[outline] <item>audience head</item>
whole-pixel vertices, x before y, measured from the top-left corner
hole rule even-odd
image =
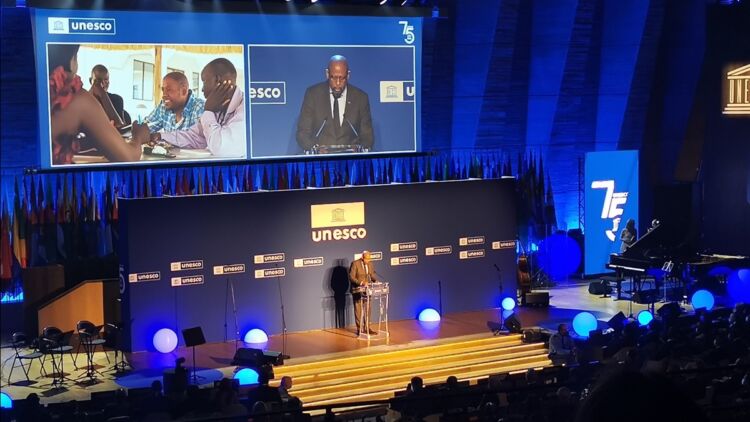
[[[411,379],[410,386],[412,391],[418,391],[422,389],[423,387],[423,381],[421,377],[416,376]]]
[[[557,330],[559,334],[564,335],[568,335],[569,333],[568,325],[564,323],[562,323],[558,325],[558,329]]]
[[[288,376],[283,376],[280,382],[280,386],[287,390],[291,389],[293,385],[293,382],[292,377]]]
[[[446,381],[446,384],[448,388],[453,389],[458,387],[458,380],[456,376],[449,376]]]

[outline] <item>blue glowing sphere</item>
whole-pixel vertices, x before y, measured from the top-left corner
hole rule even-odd
[[[13,401],[9,395],[3,392],[1,393],[0,394],[0,408],[9,409],[11,409],[13,405]]]
[[[153,344],[157,351],[164,353],[169,353],[175,350],[178,343],[178,339],[176,333],[172,330],[168,328],[162,328],[155,333],[153,337]]]
[[[564,278],[572,274],[576,271],[580,264],[582,256],[581,250],[577,242],[573,239],[564,234],[553,234],[542,241],[539,247],[539,262],[542,269],[550,276],[554,279],[559,279]]]
[[[255,370],[248,368],[244,368],[235,373],[234,378],[238,380],[240,385],[247,385],[258,384],[259,374]]]
[[[421,322],[439,322],[441,319],[440,315],[435,309],[431,308],[426,308],[419,313],[418,320]]]
[[[730,296],[735,303],[750,303],[750,269],[743,268],[732,272],[727,279],[727,290]]]
[[[590,332],[597,329],[598,325],[597,319],[592,313],[588,312],[580,312],[574,317],[572,325],[574,330],[576,334],[582,337],[588,337]]]
[[[268,342],[268,337],[266,333],[260,329],[256,328],[248,331],[244,337],[244,343],[264,343]]]
[[[715,301],[713,295],[710,291],[701,289],[694,292],[691,298],[691,303],[694,309],[702,309],[711,310],[714,306]]]
[[[510,311],[514,309],[516,305],[516,300],[510,297],[507,297],[502,300],[501,305],[502,309],[506,311]]]
[[[643,326],[647,325],[654,319],[653,315],[650,311],[646,310],[643,310],[638,313],[637,318],[638,321],[641,326]]]

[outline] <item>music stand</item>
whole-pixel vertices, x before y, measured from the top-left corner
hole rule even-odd
[[[192,371],[191,382],[197,385],[198,383],[198,379],[205,379],[205,378],[197,376],[196,365],[195,351],[195,347],[206,343],[206,341],[203,333],[201,327],[195,327],[182,330],[183,338],[187,347],[192,347],[192,362],[193,366]]]

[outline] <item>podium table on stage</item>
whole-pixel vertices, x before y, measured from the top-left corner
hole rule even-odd
[[[389,286],[389,282],[372,282],[367,285],[362,293],[362,298],[363,304],[360,308],[364,315],[360,315],[360,319],[364,327],[368,327],[372,331],[372,325],[370,319],[372,301],[377,301],[378,308],[377,321],[377,334],[371,335],[368,330],[360,330],[360,334],[359,338],[370,339],[374,337],[379,337],[384,334],[387,339],[389,337],[388,318]],[[381,325],[384,325],[384,330],[381,330]]]

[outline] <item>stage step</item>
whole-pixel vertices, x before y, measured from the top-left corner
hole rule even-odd
[[[521,371],[531,368],[540,368],[550,365],[544,343],[524,344],[519,334],[503,336],[488,336],[484,338],[460,339],[439,344],[365,355],[326,359],[319,361],[275,367],[275,379],[271,384],[276,386],[282,376],[290,376],[294,378],[293,394],[301,399],[306,406],[346,403],[356,401],[389,399],[393,397],[395,392],[403,390],[414,375],[422,377],[426,385],[443,383],[449,375],[454,375],[461,381],[468,380],[473,383],[492,374]]]

